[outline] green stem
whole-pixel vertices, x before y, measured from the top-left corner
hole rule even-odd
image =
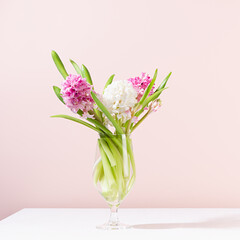
[[[95,167],[94,172],[94,184],[97,185],[97,183],[99,180],[100,182],[103,175],[103,165],[101,159]]]
[[[130,174],[129,162],[128,158],[127,143],[127,139],[126,135],[122,135],[122,150],[123,166],[123,174],[124,178],[128,178]]]
[[[131,132],[132,132],[144,121],[151,111],[151,107],[146,114],[133,126]]]
[[[112,154],[116,161],[117,180],[119,188],[120,193],[121,192],[123,188],[123,177],[122,173],[123,175],[122,168],[122,157],[118,150],[118,148],[109,140],[111,139],[105,138],[105,140],[107,143],[111,152],[112,152]]]
[[[97,109],[92,109],[94,110],[88,113],[95,115],[94,116],[94,117],[97,121],[102,122],[100,118],[99,113]]]
[[[130,128],[132,121],[132,116],[130,120],[128,120],[128,122],[126,130],[126,134],[129,134]]]
[[[105,138],[100,138],[99,140],[102,147],[108,158],[110,162],[111,166],[112,167],[116,166],[116,161],[112,154],[112,153],[104,139]]]
[[[113,188],[116,184],[114,176],[108,159],[107,156],[102,147],[100,141],[98,141],[98,144],[102,160],[103,167],[104,171],[104,175],[108,183],[109,188]]]
[[[105,127],[102,123],[94,119],[88,118],[87,119],[88,121],[92,123],[97,127],[103,131],[104,133],[110,137],[113,135],[111,131]]]
[[[129,155],[130,155],[130,159],[132,167],[132,172],[133,170],[132,176],[129,182],[127,192],[129,192],[135,181],[136,175],[136,170],[134,158],[133,154],[132,149],[131,139],[128,139],[127,143]]]

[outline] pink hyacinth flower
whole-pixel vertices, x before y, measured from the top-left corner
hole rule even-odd
[[[74,113],[77,113],[80,109],[83,113],[82,117],[86,118],[91,116],[88,112],[94,108],[94,101],[91,96],[92,87],[88,82],[87,84],[86,79],[83,78],[79,75],[74,75],[70,74],[62,84],[61,92],[60,92],[64,102],[65,102],[66,106],[71,109]]]
[[[142,75],[141,77],[137,77],[128,79],[129,82],[131,82],[134,88],[137,92],[138,94],[137,99],[139,102],[144,93],[146,89],[152,80],[152,78],[148,75],[146,73],[142,73]],[[154,85],[149,94],[150,97],[154,92]]]

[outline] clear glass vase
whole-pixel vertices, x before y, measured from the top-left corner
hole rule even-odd
[[[97,226],[97,228],[106,229],[124,229],[130,227],[127,225],[119,222],[118,213],[118,209],[120,204],[127,195],[131,189],[134,183],[136,175],[135,165],[132,148],[132,142],[130,136],[124,134],[120,135],[114,135],[111,137],[99,137],[97,144],[96,158],[93,169],[93,177],[94,183],[97,189],[109,205],[111,211],[109,221],[101,226]]]

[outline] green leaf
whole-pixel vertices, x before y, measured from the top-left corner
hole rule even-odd
[[[73,121],[74,121],[83,125],[96,131],[100,133],[101,133],[101,131],[92,125],[86,122],[76,118],[66,115],[54,115],[50,117],[57,118],[62,118],[67,119]]]
[[[101,110],[106,116],[113,125],[115,128],[118,134],[122,134],[124,133],[122,129],[117,123],[106,108],[97,97],[95,93],[93,92],[91,92],[91,95],[95,102]]]
[[[91,85],[93,85],[93,83],[89,72],[87,68],[82,64],[81,68],[80,72],[81,70],[81,76],[84,78],[86,78],[86,81]]]
[[[100,129],[106,134],[111,137],[112,136],[112,132],[108,129],[100,122],[96,120],[91,118],[87,118],[88,121],[92,123],[97,127]]]
[[[62,97],[61,97],[60,93],[61,89],[59,87],[55,86],[53,86],[53,89],[56,95],[60,101],[64,104],[65,104]]]
[[[164,88],[165,88],[166,84],[167,84],[168,80],[170,77],[172,73],[171,71],[167,76],[162,82],[155,92],[156,92]]]
[[[163,91],[168,88],[163,88],[159,90],[154,93],[149,97],[146,99],[142,105],[142,107],[135,115],[137,118],[144,110],[144,108],[148,106],[148,104],[158,98],[162,92]]]
[[[111,75],[105,85],[104,89],[104,91],[106,87],[111,84],[115,75],[114,73],[113,75]]]
[[[158,69],[156,69],[152,80],[150,84],[148,86],[139,102],[138,105],[142,105],[142,104],[148,96],[151,90],[152,89],[157,77]]]
[[[70,61],[76,71],[80,76],[81,74],[81,70],[79,66],[72,60],[70,58]]]
[[[65,80],[66,78],[68,75],[68,74],[60,58],[56,52],[54,51],[51,52],[52,58],[56,66],[60,73],[63,77]]]
[[[167,89],[168,88],[163,88],[159,90],[154,93],[149,97],[145,100],[142,106],[145,107],[151,102],[158,98],[163,91]]]

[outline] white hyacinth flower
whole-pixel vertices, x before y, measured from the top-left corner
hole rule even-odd
[[[137,101],[137,97],[138,93],[137,92],[133,87],[131,83],[126,80],[118,80],[120,81],[115,81],[113,82],[109,85],[107,87],[104,91],[102,98],[103,103],[108,110],[111,114],[112,116],[117,117],[117,119],[121,120],[122,123],[124,123],[131,118],[131,108],[132,108],[136,105]]]

